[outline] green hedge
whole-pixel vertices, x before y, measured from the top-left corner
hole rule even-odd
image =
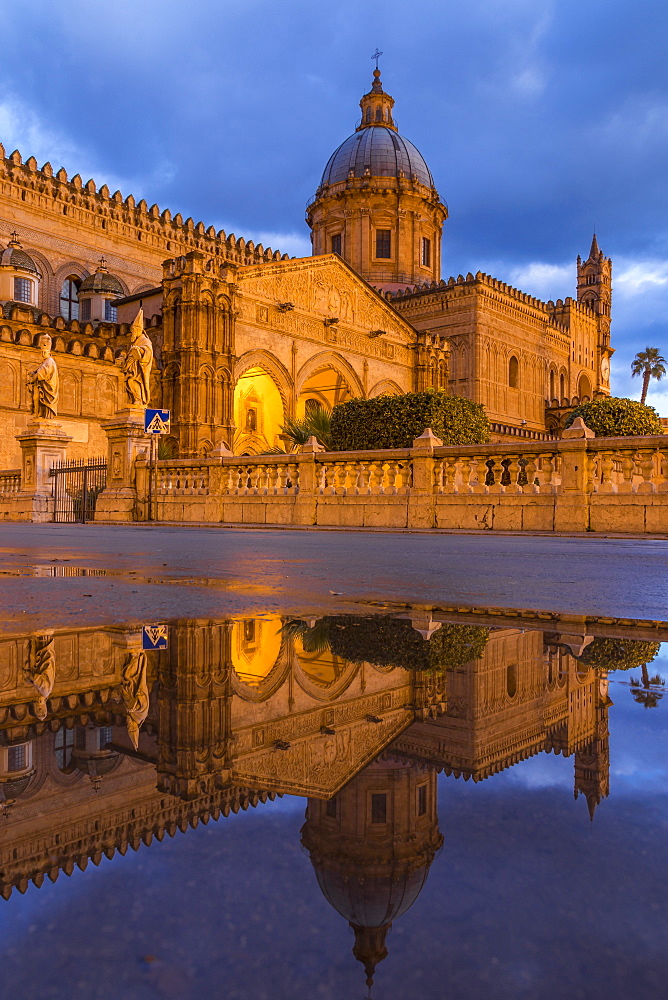
[[[658,654],[660,647],[659,643],[643,640],[598,637],[593,640],[583,651],[577,659],[589,667],[610,670],[627,670],[636,669],[651,662]]]
[[[663,433],[663,428],[656,410],[650,406],[627,398],[601,397],[576,407],[565,421],[565,427],[569,427],[577,417],[582,417],[585,423],[598,437],[637,436]]]
[[[488,443],[489,439],[489,423],[483,406],[461,397],[451,396],[442,391],[428,390],[422,392],[399,395],[383,395],[370,399],[353,399],[334,407],[331,420],[331,446],[334,451],[366,450],[406,448],[429,427],[447,445]]]
[[[329,647],[334,654],[348,661],[358,663],[365,662],[387,667],[400,667],[419,670],[439,670],[459,666],[482,656],[489,637],[489,629],[485,627],[454,624],[442,624],[429,640],[425,640],[413,627],[411,621],[385,616],[357,617],[353,616],[328,616],[320,621],[326,624]]]

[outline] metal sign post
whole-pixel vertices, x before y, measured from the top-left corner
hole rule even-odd
[[[157,487],[157,436],[169,434],[170,428],[171,414],[169,410],[152,409],[148,408],[145,411],[144,426],[146,434],[151,435],[151,449],[149,463],[149,486],[148,521],[158,520]]]

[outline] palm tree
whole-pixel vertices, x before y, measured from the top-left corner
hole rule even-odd
[[[642,677],[638,679],[631,677],[629,683],[634,700],[646,708],[650,708],[657,707],[658,703],[663,697],[663,691],[656,689],[661,688],[665,685],[665,680],[658,674],[654,676],[650,677],[647,670],[647,664],[641,666]]]
[[[282,429],[283,434],[289,439],[293,450],[302,445],[306,444],[310,437],[314,436],[325,448],[329,448],[331,443],[331,413],[322,407],[309,411],[302,420],[293,419],[288,420]]]
[[[650,379],[660,380],[666,373],[666,359],[660,355],[658,348],[647,347],[645,351],[641,351],[637,353],[632,363],[631,368],[632,377],[643,375],[643,384],[641,398],[640,402],[644,404],[646,400]]]

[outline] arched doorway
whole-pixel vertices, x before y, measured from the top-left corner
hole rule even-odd
[[[252,367],[242,374],[235,385],[234,396],[234,416],[236,427],[233,449],[235,454],[261,454],[275,448],[283,448],[282,429],[286,419],[282,396],[273,378],[260,367]]]
[[[581,402],[591,399],[592,392],[590,380],[587,375],[582,373],[578,381],[578,395]]]

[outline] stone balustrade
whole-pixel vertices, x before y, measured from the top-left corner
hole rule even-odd
[[[633,438],[592,438],[586,428],[582,435],[556,440],[518,440],[497,444],[445,447],[428,431],[415,441],[412,449],[339,453],[311,450],[307,453],[158,461],[154,505],[159,521],[430,529],[631,532],[668,534],[668,438],[662,435]],[[140,458],[136,463],[137,510],[139,519],[148,516],[149,464]]]
[[[21,470],[9,470],[0,472],[0,496],[9,496],[20,493],[21,488]]]

